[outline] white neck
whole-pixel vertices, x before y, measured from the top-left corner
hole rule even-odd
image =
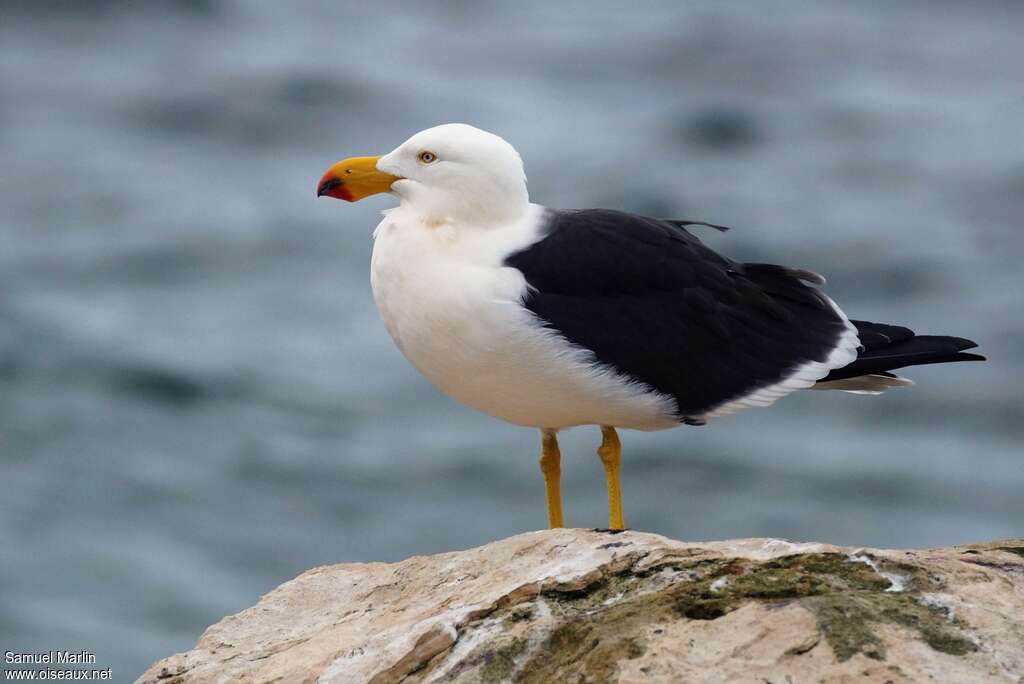
[[[443,223],[468,224],[483,227],[507,225],[520,219],[530,206],[528,193],[524,181],[500,182],[498,178],[477,178],[472,187],[460,188],[456,192],[434,189],[429,189],[418,183],[405,180],[397,182],[392,188],[400,198],[401,204],[428,222]]]

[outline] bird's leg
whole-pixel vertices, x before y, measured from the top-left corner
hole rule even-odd
[[[602,443],[597,452],[604,466],[607,488],[609,508],[609,529],[616,530],[624,529],[624,522],[622,508],[620,478],[619,473],[621,457],[621,445],[615,428],[610,426],[602,426]]]
[[[560,454],[555,430],[542,429],[542,453],[539,459],[539,463],[545,482],[547,509],[549,528],[558,528],[563,527],[563,521],[560,490]]]

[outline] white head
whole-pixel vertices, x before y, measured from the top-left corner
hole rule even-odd
[[[337,163],[323,176],[318,187],[318,194],[354,201],[378,192],[392,192],[426,220],[485,225],[502,224],[519,218],[527,209],[529,201],[521,158],[510,144],[498,136],[465,124],[446,124],[419,132],[384,157],[350,158]]]

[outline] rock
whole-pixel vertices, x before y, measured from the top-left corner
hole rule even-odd
[[[273,590],[252,607],[207,628],[194,649],[157,662],[137,680],[149,684],[220,682],[424,683],[429,682],[920,682],[1024,682],[1024,539],[921,551],[858,549],[766,539],[685,543],[646,533],[565,529],[524,534],[466,551],[412,558],[396,564],[345,564],[315,568]]]

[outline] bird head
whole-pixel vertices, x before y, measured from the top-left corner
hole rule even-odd
[[[353,201],[378,193],[391,192],[425,218],[434,221],[457,221],[482,224],[492,224],[515,219],[525,211],[529,202],[522,161],[515,149],[501,137],[465,124],[446,124],[418,132],[387,155],[376,157],[355,157],[343,160],[330,167],[319,181],[317,195]]]

